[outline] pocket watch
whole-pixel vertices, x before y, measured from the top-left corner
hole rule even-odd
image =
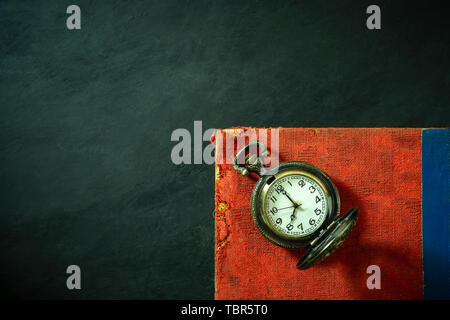
[[[253,141],[248,144],[235,155],[232,167],[244,176],[253,171],[260,176],[254,188],[251,197],[251,209],[254,222],[261,233],[274,244],[288,249],[306,248],[307,250],[298,263],[296,267],[302,271],[322,261],[332,253],[340,246],[351,231],[358,217],[358,210],[355,206],[339,218],[340,202],[338,190],[328,175],[319,168],[309,163],[300,161],[293,161],[283,162],[272,168],[265,168],[264,159],[270,153],[260,141]],[[256,149],[260,149],[256,154],[248,152]]]

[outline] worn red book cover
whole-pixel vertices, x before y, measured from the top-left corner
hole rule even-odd
[[[355,205],[359,207],[359,218],[352,232],[340,248],[323,262],[309,269],[301,271],[295,267],[304,250],[291,250],[278,247],[267,240],[254,225],[251,213],[250,197],[257,179],[254,175],[243,176],[233,169],[233,164],[215,163],[215,299],[423,299],[422,262],[421,196],[421,129],[374,128],[370,129],[342,128],[279,128],[279,162],[296,160],[309,162],[319,167],[328,174],[337,186],[341,200],[341,214]],[[372,265],[380,266],[381,289],[369,289],[367,285],[367,268]],[[221,139],[233,138],[245,133],[248,128],[222,129],[214,142],[221,146]],[[227,148],[216,148],[216,159],[226,159]]]

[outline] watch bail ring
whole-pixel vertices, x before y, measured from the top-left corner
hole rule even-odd
[[[252,141],[242,148],[236,155],[233,160],[233,168],[244,176],[248,175],[250,171],[255,172],[259,174],[264,169],[263,167],[264,165],[262,159],[268,156],[270,152],[266,148],[264,144],[259,141]],[[254,151],[254,148],[259,148],[259,153],[257,149],[255,153],[250,153],[245,156],[245,163],[243,166],[238,164],[238,160],[243,156],[248,149],[253,149],[249,151]]]

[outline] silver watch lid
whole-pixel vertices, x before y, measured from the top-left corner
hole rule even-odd
[[[304,255],[302,256],[297,265],[297,269],[303,270],[307,269],[316,264],[322,261],[337,249],[343,242],[349,234],[355,224],[358,217],[358,207],[354,207],[348,211],[337,219],[331,224],[328,227],[313,243]]]

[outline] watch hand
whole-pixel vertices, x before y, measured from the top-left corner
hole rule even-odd
[[[286,191],[284,191],[283,194],[287,196],[286,197],[294,204],[294,207],[296,207],[299,205],[297,203],[293,201],[291,197],[290,197]]]
[[[294,207],[294,210],[291,216],[291,219],[290,224],[292,224],[292,223],[296,218],[296,213],[295,215],[297,207]]]
[[[290,208],[294,208],[294,206],[288,206],[290,207],[286,207],[278,209],[277,208],[278,211]]]

